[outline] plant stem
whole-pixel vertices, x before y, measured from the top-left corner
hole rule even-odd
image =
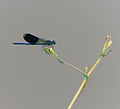
[[[85,77],[80,87],[75,95],[69,105],[67,109],[71,109],[77,99],[86,85],[88,81],[88,79],[87,81]],[[92,72],[96,67],[99,63],[102,58],[103,57],[99,57],[97,61],[95,63],[91,69],[88,73],[88,78],[90,76]]]
[[[54,57],[56,59],[61,63],[63,63],[68,66],[73,68],[79,71],[84,75],[84,79],[80,87],[77,92],[68,106],[68,108],[66,109],[71,109],[77,99],[86,85],[88,81],[88,78],[99,63],[101,60],[105,55],[105,53],[108,49],[112,43],[111,39],[106,46],[105,44],[107,43],[106,40],[103,48],[104,49],[102,54],[100,54],[100,56],[93,66],[87,74],[87,70],[85,68],[85,73],[80,69],[71,64],[68,63],[59,58],[58,56],[52,48],[48,49],[50,50],[50,55]],[[108,53],[109,55],[109,52]]]
[[[85,73],[80,69],[71,64],[68,63],[64,61],[62,62],[66,65],[79,71],[84,75]]]
[[[90,76],[93,71],[99,63],[101,61],[102,57],[99,57],[98,59],[91,69],[88,73],[88,78]]]
[[[75,95],[69,105],[67,109],[71,109],[73,105],[79,96],[80,94],[83,90],[86,85],[88,80],[84,79],[80,87]]]

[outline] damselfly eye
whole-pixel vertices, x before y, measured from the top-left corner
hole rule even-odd
[[[53,39],[52,44],[56,44],[56,43]]]

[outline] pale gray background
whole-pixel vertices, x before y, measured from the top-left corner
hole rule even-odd
[[[89,81],[87,86],[73,107],[73,109],[120,109],[120,87],[119,85],[120,81],[119,77],[120,75],[119,68],[120,46],[120,1],[118,0],[52,0],[0,0],[0,109],[66,109],[71,100],[79,87],[83,79],[82,75],[77,71],[58,63],[54,59],[42,52],[40,47],[32,46],[15,46],[10,43],[15,42],[24,42],[23,37],[23,33],[29,32],[42,37],[49,39],[54,39],[57,43],[55,47],[56,50],[59,55],[68,62],[69,62],[79,67],[83,70],[86,65],[90,68],[97,59],[102,48],[104,43],[104,39],[107,34],[111,34],[113,43],[111,48],[113,51],[113,53],[103,59],[99,65],[92,74]]]

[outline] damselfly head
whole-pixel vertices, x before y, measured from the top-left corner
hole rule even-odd
[[[57,43],[53,40],[52,39],[52,44],[56,45],[55,44]]]
[[[46,43],[48,45],[56,44],[57,43],[53,40],[54,41],[47,40]]]

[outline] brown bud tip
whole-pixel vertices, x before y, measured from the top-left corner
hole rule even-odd
[[[107,35],[105,39],[105,43],[108,41],[109,37],[109,35]]]

